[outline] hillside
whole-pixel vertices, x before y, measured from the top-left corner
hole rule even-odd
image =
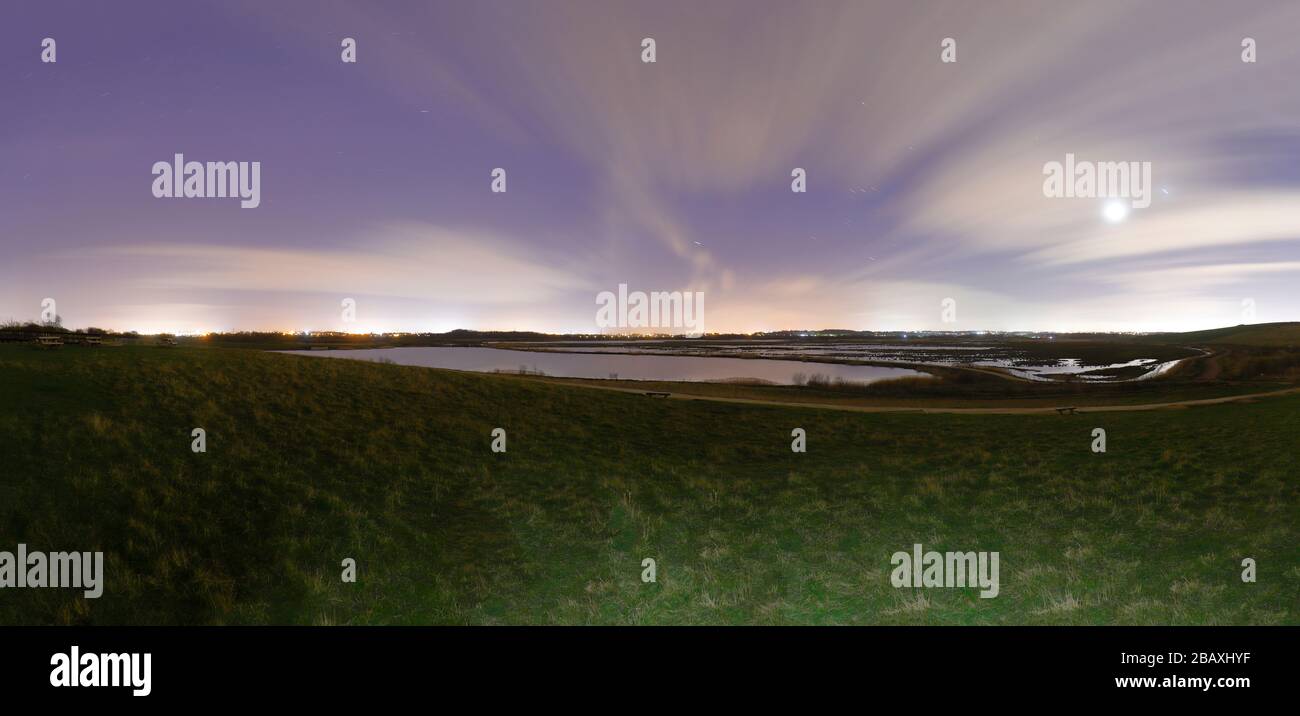
[[[1173,334],[1160,334],[1181,342],[1237,345],[1248,346],[1300,347],[1300,322],[1280,322],[1272,323],[1234,326],[1202,331]]]
[[[386,623],[815,623],[1300,624],[1300,495],[1295,446],[1300,433],[1300,396],[1163,412],[1068,416],[864,414],[663,400],[514,378],[226,349],[132,347],[43,351],[25,346],[0,346],[0,549],[105,550],[106,593],[94,601],[57,589],[0,590],[0,623]],[[1001,595],[981,600],[973,589],[895,589],[889,584],[890,554],[920,542],[928,549],[1000,551]],[[1258,560],[1260,581],[1244,585],[1239,578],[1242,557]],[[1108,452],[1092,453],[1090,431],[1099,425],[1108,431]],[[491,430],[508,430],[508,453],[490,452]],[[341,583],[341,559],[357,559],[358,582]],[[792,454],[790,432],[807,429],[808,453]],[[189,450],[195,426],[207,430],[207,453]],[[645,557],[657,559],[657,583],[640,581]]]

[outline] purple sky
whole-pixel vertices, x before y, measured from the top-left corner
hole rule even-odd
[[[65,325],[147,331],[523,329],[592,332],[599,291],[704,291],[708,331],[807,328],[1007,330],[1181,330],[1300,317],[1300,2],[700,2],[60,2],[5,2],[0,20],[0,319],[36,320],[44,297],[54,298]],[[1152,162],[1152,205],[1114,223],[1102,217],[1107,200],[1046,198],[1043,167],[1069,153],[1085,160]],[[247,210],[231,199],[157,199],[150,167],[180,152],[189,160],[261,162],[261,206]],[[343,37],[356,38],[358,63],[340,61]],[[494,167],[507,169],[507,193],[490,193]],[[789,190],[794,167],[807,169],[808,192]],[[939,61],[944,37],[957,40],[957,62]],[[357,300],[357,322],[342,323],[340,301]],[[657,62],[640,61],[644,37],[656,39]],[[57,41],[57,63],[40,61],[45,37]],[[1245,37],[1257,41],[1258,62],[1241,62]],[[956,299],[956,322],[942,322],[943,299]]]

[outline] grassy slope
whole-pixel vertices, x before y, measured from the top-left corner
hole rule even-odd
[[[1300,397],[1164,412],[1082,416],[872,415],[657,400],[505,377],[221,349],[103,348],[48,351],[7,345],[0,348],[0,549],[106,550],[106,596],[89,602],[72,590],[0,590],[0,623],[1300,623],[1300,484],[1295,476]],[[1001,551],[1001,597],[981,601],[971,589],[896,590],[889,585],[889,555],[918,541],[930,548]],[[1246,555],[1259,560],[1259,583],[1242,584],[1238,564]],[[497,425],[509,430],[509,453],[491,454],[489,432]],[[1108,430],[1109,452],[1091,454],[1089,432],[1098,425]],[[359,583],[339,582],[341,558],[358,559]],[[808,429],[809,453],[790,453],[790,429]],[[658,559],[659,583],[641,584],[640,560]],[[190,453],[190,429],[208,431],[208,453]]]
[[[619,388],[641,391],[660,391],[683,395],[836,406],[863,406],[927,408],[1044,408],[1158,404],[1270,392],[1295,387],[1293,383],[1263,380],[1248,383],[1147,381],[1113,385],[1065,385],[1033,383],[989,376],[976,386],[936,386],[931,390],[924,389],[911,379],[897,379],[870,384],[862,390],[731,383],[679,382],[535,377],[530,379],[544,382]]]
[[[1162,334],[1162,337],[1171,337],[1183,342],[1244,345],[1249,346],[1300,346],[1300,322],[1285,322],[1244,325],[1177,334]]]

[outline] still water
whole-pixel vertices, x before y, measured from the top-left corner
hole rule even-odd
[[[290,354],[362,360],[388,360],[396,364],[481,372],[538,373],[555,377],[665,381],[715,382],[736,379],[755,379],[783,385],[793,384],[796,374],[807,376],[818,374],[834,379],[865,383],[894,378],[927,375],[912,369],[763,359],[681,356],[539,352],[476,347],[402,347],[394,348],[316,351],[282,351]]]

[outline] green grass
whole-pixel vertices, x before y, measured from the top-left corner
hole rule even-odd
[[[1218,344],[1231,344],[1249,346],[1272,346],[1293,347],[1300,346],[1300,322],[1278,322],[1272,323],[1241,325],[1208,330],[1175,334],[1157,334],[1164,339],[1173,338],[1183,342],[1200,342]]]
[[[1068,416],[863,414],[667,400],[513,378],[229,349],[135,347],[41,351],[25,346],[0,346],[0,550],[105,550],[105,595],[89,601],[72,589],[0,590],[0,623],[669,624],[1283,624],[1300,624],[1300,480],[1297,476],[1300,396],[1171,411]],[[890,555],[918,542],[931,549],[1000,551],[1001,596],[982,601],[973,589],[895,589],[889,584]],[[807,429],[809,453],[790,453],[790,430]],[[1259,582],[1240,582],[1241,558],[1258,560]],[[490,431],[508,429],[508,453],[490,452]],[[1089,451],[1094,426],[1108,430],[1108,453]],[[357,559],[359,582],[342,584],[340,560]],[[642,558],[658,560],[658,583],[640,582]],[[193,427],[207,429],[208,453],[189,451]]]
[[[1272,392],[1295,387],[1293,383],[1263,380],[1251,382],[1202,382],[1153,380],[1114,384],[1058,383],[1015,381],[992,375],[945,369],[947,375],[973,375],[976,379],[966,383],[926,378],[903,377],[854,386],[813,387],[757,384],[744,382],[679,382],[537,377],[530,379],[553,383],[669,392],[680,395],[850,407],[962,408],[1045,408],[1065,406],[1107,406],[1157,404]]]

